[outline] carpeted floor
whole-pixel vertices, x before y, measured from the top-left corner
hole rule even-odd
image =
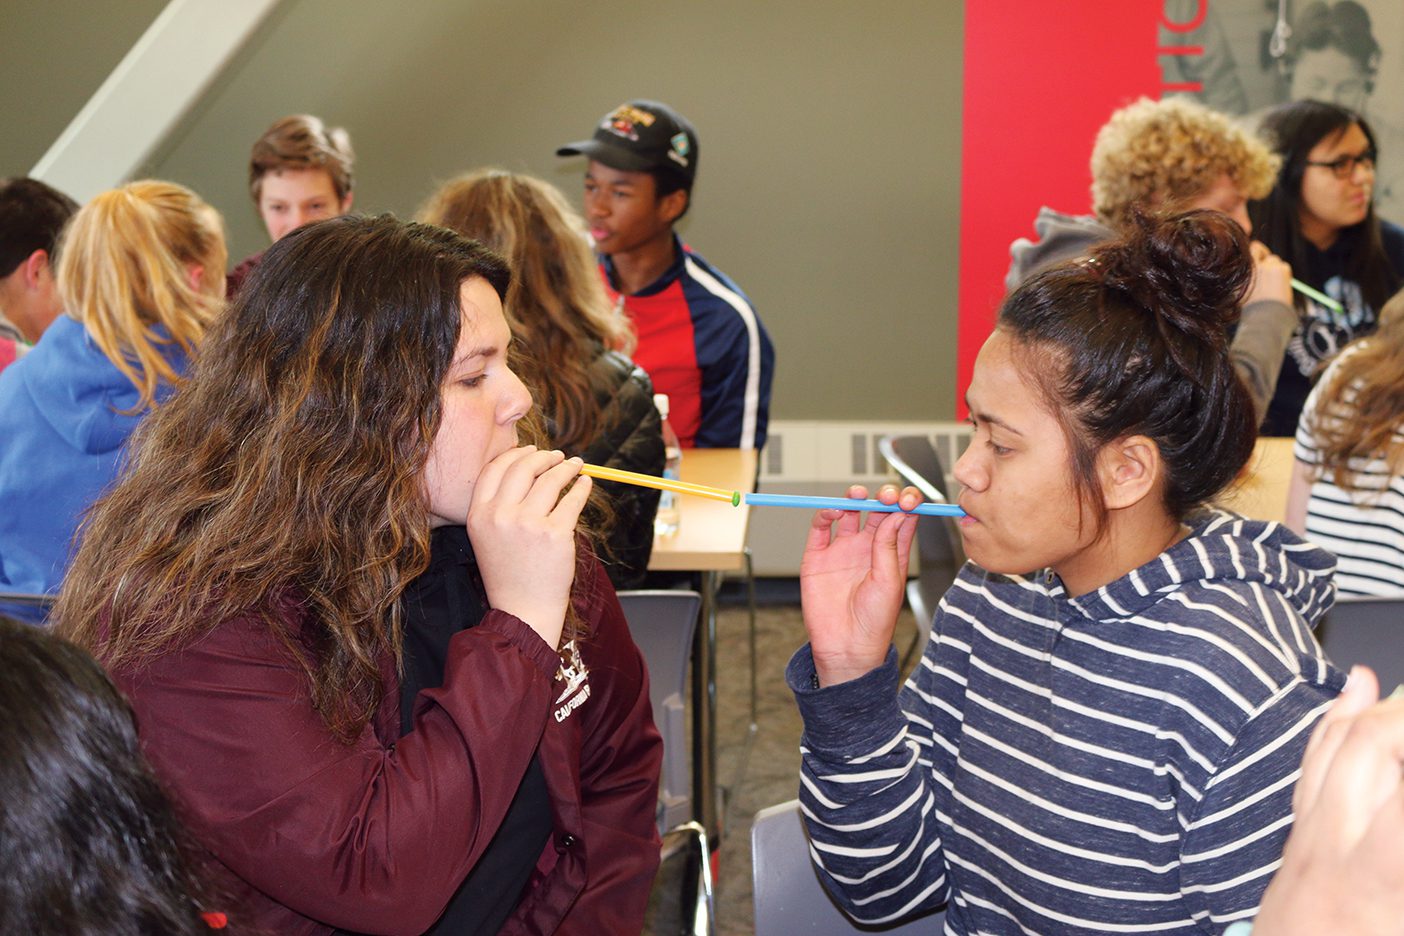
[[[765,807],[797,797],[800,723],[792,697],[784,683],[783,670],[791,655],[806,639],[799,607],[797,586],[793,580],[761,580],[757,618],[758,697],[757,729],[750,743],[749,614],[734,583],[725,589],[718,619],[717,675],[718,691],[718,780],[724,789],[724,829],[720,853],[716,894],[718,935],[723,936],[748,936],[754,932],[749,832],[754,813]],[[674,891],[678,869],[665,865],[657,890],[659,894],[647,932],[656,936],[673,936],[681,930],[662,906],[667,894]],[[899,619],[896,643],[904,651],[915,630],[909,610]]]

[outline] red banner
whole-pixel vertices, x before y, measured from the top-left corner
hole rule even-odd
[[[1032,237],[1032,225],[1040,205],[1071,213],[1090,212],[1090,153],[1096,132],[1115,109],[1142,96],[1158,98],[1162,91],[1158,26],[1175,29],[1160,0],[965,0],[965,39],[957,406],[959,418],[966,416],[963,399],[977,352],[993,328],[1009,262],[1009,244],[1017,237]]]

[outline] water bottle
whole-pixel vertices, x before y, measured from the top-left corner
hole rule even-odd
[[[675,481],[680,479],[681,449],[679,438],[671,426],[668,419],[670,410],[669,399],[666,394],[655,394],[653,399],[662,421],[662,433],[665,449],[665,461],[663,477]],[[678,495],[675,491],[663,490],[661,494],[654,523],[655,537],[665,537],[675,534],[678,528],[679,514],[677,501]]]

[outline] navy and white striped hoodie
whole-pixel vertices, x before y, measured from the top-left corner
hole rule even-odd
[[[830,888],[860,921],[888,921],[950,901],[945,925],[951,933],[1206,933],[1252,916],[1280,856],[1291,822],[1291,796],[1309,731],[1344,684],[1344,675],[1326,660],[1309,629],[1334,600],[1334,558],[1280,526],[1216,512],[1199,518],[1192,534],[1137,570],[1089,594],[1070,599],[1052,573],[1016,577],[991,574],[969,563],[941,603],[924,659],[897,696],[895,651],[881,668],[848,683],[817,690],[810,647],[800,649],[786,671],[804,719],[801,799],[817,860]]]

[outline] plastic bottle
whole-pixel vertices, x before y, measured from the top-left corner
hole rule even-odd
[[[662,420],[662,432],[665,449],[665,461],[663,477],[672,480],[679,480],[682,454],[679,438],[671,426],[668,419],[670,409],[668,396],[664,394],[655,394],[653,400]],[[666,490],[661,492],[654,523],[655,537],[666,537],[677,533],[679,518],[677,499],[679,495],[675,492]]]

